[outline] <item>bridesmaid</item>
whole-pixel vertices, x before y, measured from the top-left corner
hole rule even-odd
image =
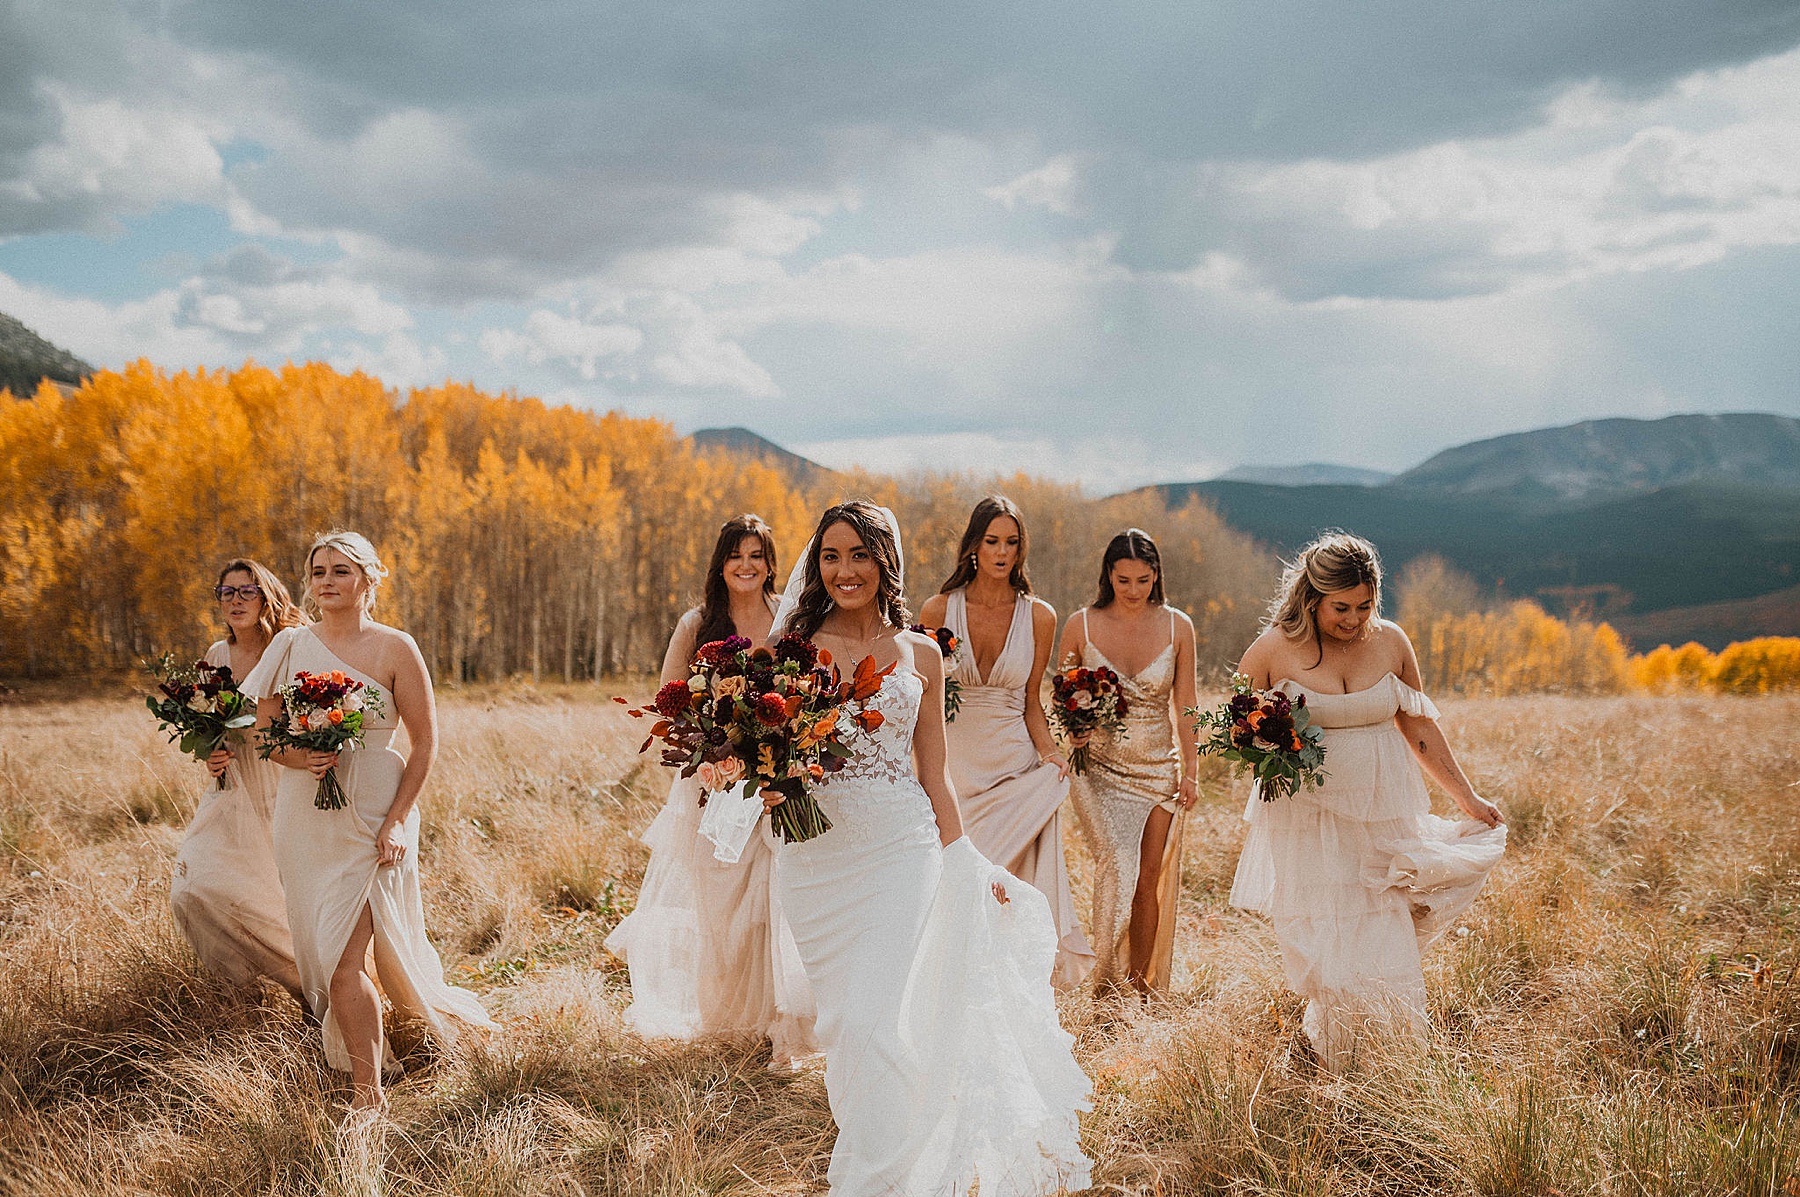
[[[948,626],[964,646],[950,676],[961,684],[961,706],[948,728],[948,765],[968,837],[982,855],[1038,889],[1049,899],[1059,939],[1052,984],[1060,990],[1077,987],[1093,966],[1094,954],[1079,926],[1064,857],[1059,811],[1068,792],[1067,765],[1050,731],[1041,698],[1041,683],[1055,640],[1057,616],[1050,604],[1033,596],[1026,565],[1029,542],[1022,513],[1010,499],[995,494],[977,502],[959,546],[956,568],[939,592],[925,602],[920,617],[927,626]]]
[[[774,1061],[785,1065],[813,1053],[811,997],[791,944],[785,944],[789,963],[783,968],[785,927],[774,907],[772,838],[753,838],[736,864],[719,863],[699,835],[700,793],[697,779],[676,777],[665,805],[643,837],[652,852],[636,907],[607,938],[606,947],[628,962],[633,999],[626,1021],[641,1035],[690,1038],[697,1034],[744,1033],[769,1037]],[[776,608],[774,574],[777,564],[772,531],[759,516],[745,513],[724,523],[707,568],[702,604],[683,615],[670,639],[660,681],[687,680],[697,646],[738,634],[759,645],[768,640]]]
[[[278,768],[258,757],[247,732],[233,732],[207,763],[211,776],[226,779],[225,790],[208,783],[177,855],[169,894],[174,922],[207,967],[232,983],[248,984],[261,975],[275,981],[299,998],[302,992],[272,845],[272,824]],[[226,667],[240,683],[251,674],[274,634],[305,622],[280,580],[255,560],[235,559],[221,569],[213,592],[226,625],[226,638],[213,644],[204,656],[208,664]]]
[[[1110,667],[1119,677],[1128,704],[1123,738],[1102,733],[1093,742],[1086,771],[1073,779],[1072,796],[1095,859],[1092,930],[1096,949],[1095,987],[1102,992],[1127,982],[1142,994],[1168,985],[1180,878],[1180,844],[1185,816],[1197,797],[1195,739],[1176,732],[1176,721],[1195,704],[1195,634],[1190,618],[1166,604],[1159,550],[1149,534],[1134,528],[1113,537],[1104,552],[1096,602],[1072,615],[1064,628],[1060,658],[1089,668]]]
[[[386,711],[367,720],[365,744],[344,754],[285,749],[272,758],[284,767],[279,777],[274,830],[276,854],[304,995],[321,1025],[327,1061],[353,1077],[353,1111],[383,1106],[382,1067],[393,1062],[384,1037],[381,1000],[384,993],[399,1017],[421,1019],[439,1042],[454,1042],[473,1028],[491,1029],[494,1024],[473,994],[445,983],[442,963],[426,936],[418,869],[419,815],[416,804],[436,755],[437,724],[431,679],[413,638],[371,618],[378,588],[388,572],[365,536],[340,529],[317,536],[305,556],[306,602],[318,622],[278,633],[243,689],[259,698],[258,725],[264,728],[282,713],[278,689],[300,672],[341,671],[380,690]],[[319,778],[334,764],[349,801],[342,809],[321,811],[313,805]]]
[[[1332,532],[1309,545],[1286,571],[1265,628],[1239,664],[1258,688],[1277,687],[1305,700],[1324,736],[1327,776],[1322,786],[1267,803],[1252,795],[1245,817],[1251,824],[1231,895],[1232,904],[1272,916],[1289,985],[1308,1000],[1302,1027],[1325,1069],[1341,1073],[1377,1035],[1422,1045],[1428,1028],[1420,952],[1448,929],[1476,895],[1504,851],[1506,832],[1499,810],[1478,795],[1452,755],[1432,702],[1422,692],[1416,656],[1404,630],[1379,616],[1381,568],[1374,546],[1355,536]],[[1466,817],[1459,823],[1432,815],[1420,765],[1447,791]]]

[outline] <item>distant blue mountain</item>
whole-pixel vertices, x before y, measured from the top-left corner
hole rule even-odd
[[[1375,486],[1384,484],[1396,476],[1390,472],[1328,463],[1308,463],[1294,466],[1265,466],[1241,465],[1217,476],[1213,481],[1230,481],[1282,486],[1343,485],[1356,486]]]

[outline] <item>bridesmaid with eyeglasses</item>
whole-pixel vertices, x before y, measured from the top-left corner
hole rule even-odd
[[[211,776],[225,779],[225,789],[208,783],[176,857],[170,893],[173,921],[209,970],[234,984],[247,985],[264,976],[300,997],[301,991],[281,885],[274,860],[272,834],[277,766],[258,757],[249,731],[234,731],[206,763]],[[276,632],[306,622],[284,585],[262,564],[242,557],[224,565],[213,592],[227,633],[206,652],[205,660],[215,667],[228,667],[239,684],[253,671]]]

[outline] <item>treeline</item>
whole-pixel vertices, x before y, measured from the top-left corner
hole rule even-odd
[[[0,675],[41,676],[123,668],[166,649],[194,650],[220,633],[209,594],[219,565],[237,554],[260,558],[297,586],[301,552],[314,531],[341,525],[370,534],[393,570],[378,615],[414,633],[439,679],[582,679],[657,666],[673,622],[694,600],[718,524],[738,511],[757,511],[774,526],[784,572],[825,504],[863,494],[895,507],[906,535],[910,589],[916,607],[946,575],[972,501],[996,487],[1019,501],[1031,525],[1033,579],[1063,614],[1091,599],[1105,540],[1130,524],[1147,528],[1162,544],[1170,598],[1196,618],[1203,668],[1224,670],[1254,635],[1275,574],[1274,560],[1200,504],[1171,512],[1150,494],[1091,501],[1075,487],[1027,477],[836,475],[806,486],[755,458],[696,449],[661,421],[599,414],[453,385],[395,393],[373,378],[316,365],[168,373],[142,361],[122,372],[100,371],[70,395],[48,385],[27,398],[0,391]]]
[[[1433,555],[1410,561],[1397,577],[1398,619],[1414,641],[1425,686],[1431,692],[1500,695],[1527,693],[1615,694],[1636,690],[1660,693],[1683,691],[1758,694],[1800,689],[1800,638],[1765,638],[1732,644],[1714,655],[1701,645],[1667,646],[1634,657],[1617,631],[1602,621],[1554,618],[1530,600],[1489,604],[1473,581]]]

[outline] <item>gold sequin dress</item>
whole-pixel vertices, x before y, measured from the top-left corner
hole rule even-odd
[[[1097,956],[1091,976],[1098,990],[1124,984],[1130,967],[1128,933],[1133,895],[1137,887],[1142,840],[1151,811],[1159,805],[1173,814],[1162,865],[1157,932],[1145,982],[1152,988],[1166,986],[1170,977],[1176,905],[1180,889],[1180,852],[1186,814],[1174,800],[1180,781],[1180,758],[1175,745],[1171,705],[1176,659],[1174,614],[1170,611],[1170,643],[1142,670],[1132,676],[1114,666],[1088,637],[1086,610],[1082,610],[1084,668],[1111,668],[1119,677],[1128,704],[1123,737],[1099,731],[1091,742],[1087,770],[1072,779],[1071,794],[1093,857],[1093,903],[1089,937]]]

